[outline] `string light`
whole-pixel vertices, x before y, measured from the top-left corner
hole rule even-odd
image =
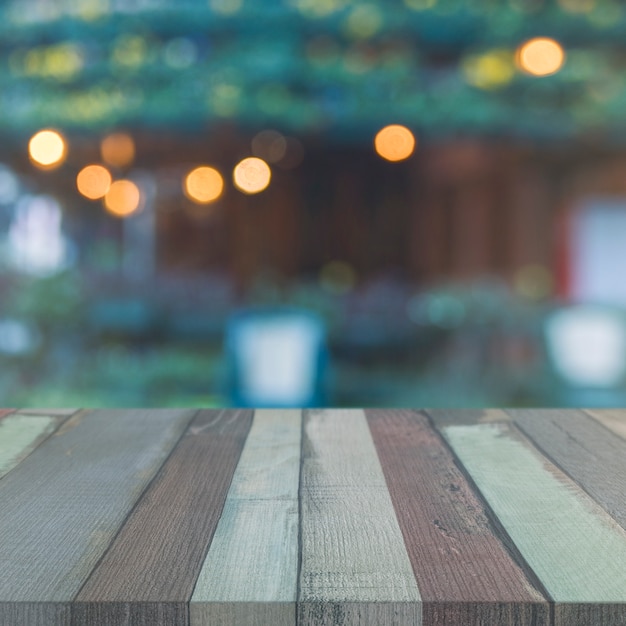
[[[66,157],[66,141],[59,132],[47,129],[38,132],[29,140],[29,154],[32,163],[41,169],[53,169],[61,165],[64,161]]]
[[[410,157],[413,153],[415,148],[416,142],[414,135],[408,128],[400,125],[388,125],[379,131],[376,136],[374,142],[375,149],[379,156],[389,161],[395,162],[404,160]]]
[[[529,74],[537,76],[547,76],[555,73],[559,71],[563,65],[565,60],[565,53],[561,45],[555,40],[548,38],[534,38],[524,43],[518,48],[517,57],[517,64],[524,71]]]
[[[187,197],[194,202],[201,204],[207,204],[215,201],[222,195],[224,187],[224,183],[222,175],[214,168],[207,166],[200,166],[188,173],[184,182],[183,189]]]
[[[141,197],[139,190],[136,184],[129,180],[119,180],[112,183],[104,198],[104,206],[110,213],[118,217],[126,217],[131,215],[136,212],[139,206]]]
[[[96,200],[104,197],[111,187],[112,179],[110,172],[104,167],[100,165],[88,165],[79,172],[76,179],[77,190],[84,196],[89,199]]]
[[[253,194],[261,192],[268,187],[271,179],[271,171],[269,165],[261,159],[256,157],[250,157],[243,160],[236,165],[233,174],[233,180],[236,187],[241,191],[248,194]]]

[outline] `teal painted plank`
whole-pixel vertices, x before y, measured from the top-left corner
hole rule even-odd
[[[233,479],[222,514],[191,599],[190,612],[192,626],[231,623],[251,623],[261,615],[276,626],[294,624],[297,587],[298,553],[298,496],[301,438],[301,410],[270,410],[255,410],[254,420]],[[263,602],[272,613],[258,613]]]
[[[41,415],[35,416],[25,416],[18,413],[11,413],[0,420],[0,479],[4,476],[21,462],[25,458],[43,441],[58,428],[62,420],[58,417]]]
[[[520,434],[508,423],[451,426],[443,427],[443,434],[471,476],[519,551],[557,604],[557,623],[570,625],[590,623],[603,605],[618,605],[617,612],[611,613],[615,618],[626,598],[626,533],[603,509],[564,474],[550,463]]]

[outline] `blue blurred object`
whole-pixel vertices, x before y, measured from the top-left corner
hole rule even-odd
[[[326,346],[326,330],[322,321],[315,315],[307,311],[291,308],[268,308],[242,311],[232,316],[227,325],[225,347],[229,373],[228,392],[232,406],[251,407],[307,407],[324,405],[326,398],[324,383],[328,360]]]

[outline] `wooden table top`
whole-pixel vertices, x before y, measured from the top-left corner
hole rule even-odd
[[[0,412],[0,625],[222,625],[386,624],[536,626],[626,625],[626,410],[618,410],[196,410],[122,410],[31,409]]]

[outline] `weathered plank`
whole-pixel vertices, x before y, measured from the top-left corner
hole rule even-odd
[[[591,624],[622,624],[626,613],[626,532],[589,496],[561,471],[550,463],[510,424],[502,423],[444,426],[443,434],[485,498],[521,554],[539,578],[555,603],[555,625],[560,626],[587,626]]]
[[[517,425],[534,443],[544,454],[567,473],[613,517],[626,530],[626,442],[617,437],[583,412],[570,409],[551,409],[527,410],[509,410]]]
[[[0,481],[0,526],[3,535],[0,544],[0,601],[6,613],[0,615],[0,623],[6,623],[13,610],[11,603],[58,603],[63,606],[74,597],[106,549],[132,507],[178,440],[196,411],[185,410],[99,410],[85,414],[80,413],[69,419],[38,448]],[[29,607],[21,606],[20,611],[30,611]]]
[[[423,622],[425,626],[440,626],[452,624],[495,624],[499,626],[529,624],[549,624],[549,608],[546,600],[534,586],[503,544],[491,522],[483,504],[456,465],[452,454],[424,416],[414,411],[388,410],[366,410],[368,421],[413,568],[423,602]]]
[[[300,410],[256,410],[253,424],[230,487],[222,515],[193,593],[190,608],[191,626],[208,626],[216,624],[266,624],[290,626],[295,624],[298,560],[298,498],[302,423]]]
[[[18,413],[12,413],[5,416],[0,421],[0,479],[14,468],[51,434],[55,431],[64,419],[52,416],[25,416]]]
[[[298,624],[345,624],[376,623],[381,625],[401,623],[421,624],[421,599],[383,474],[363,411],[359,410],[313,410],[305,412],[301,478],[301,566],[299,586]]]
[[[626,439],[626,409],[585,409],[585,412],[595,419],[608,429],[624,439]]]
[[[81,409],[75,408],[20,408],[19,413],[26,415],[38,415],[59,416],[63,416],[68,417],[78,412]]]
[[[7,415],[8,415],[14,412],[14,409],[0,409],[0,420]]]
[[[232,410],[206,411],[199,413],[127,520],[112,544],[77,596],[72,612],[72,623],[77,625],[120,624],[188,624],[188,603],[221,514],[226,496],[252,420],[252,411]]]

